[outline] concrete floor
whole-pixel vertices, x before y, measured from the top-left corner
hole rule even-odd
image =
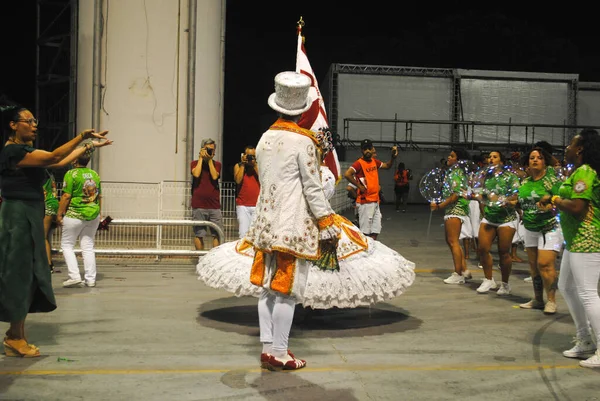
[[[395,213],[392,206],[383,206],[383,232],[379,239],[417,264],[417,280],[405,295],[374,307],[309,313],[298,307],[290,341],[292,351],[309,362],[305,369],[295,372],[274,373],[260,370],[256,299],[236,298],[223,291],[210,289],[196,279],[193,265],[154,264],[118,265],[100,260],[98,288],[62,289],[65,272],[53,276],[59,309],[51,313],[29,315],[27,326],[30,340],[41,348],[43,357],[34,359],[0,358],[0,400],[422,400],[600,400],[600,370],[581,369],[576,361],[562,357],[561,351],[570,347],[574,328],[562,296],[557,296],[559,313],[547,317],[537,310],[520,310],[516,305],[529,300],[533,288],[522,280],[527,274],[527,264],[516,264],[512,279],[513,295],[500,298],[494,293],[479,296],[475,291],[483,276],[473,257],[470,261],[475,278],[472,283],[458,286],[445,285],[441,280],[452,272],[450,254],[444,242],[441,216],[434,213],[428,239],[427,228],[430,214],[425,206],[410,206],[407,214]]]

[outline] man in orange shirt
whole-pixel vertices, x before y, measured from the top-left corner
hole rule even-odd
[[[379,169],[390,169],[394,160],[398,154],[398,150],[396,146],[392,147],[390,162],[383,162],[375,158],[374,159],[375,149],[370,139],[364,139],[361,143],[361,147],[363,156],[350,166],[344,175],[346,179],[357,187],[358,191],[358,199],[357,197],[360,230],[366,235],[376,239],[381,230],[381,214],[379,206],[380,200]]]

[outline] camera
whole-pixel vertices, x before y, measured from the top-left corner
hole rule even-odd
[[[252,163],[255,159],[255,156],[253,155],[246,155],[246,159],[248,163]]]
[[[212,156],[214,152],[214,149],[210,148],[206,148],[206,153],[210,156]]]

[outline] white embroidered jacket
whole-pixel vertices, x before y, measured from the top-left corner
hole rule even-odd
[[[263,251],[282,251],[304,259],[317,259],[319,255],[319,228],[316,220],[334,213],[324,193],[320,177],[320,171],[315,142],[308,137],[300,133],[272,128],[262,135],[256,149],[256,158],[259,169],[261,188],[256,207],[254,219],[245,237],[254,247]],[[286,122],[285,124],[297,127],[294,123]]]

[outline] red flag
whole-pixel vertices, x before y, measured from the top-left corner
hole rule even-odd
[[[296,68],[296,72],[306,75],[311,79],[312,84],[309,92],[309,96],[312,101],[311,107],[302,115],[298,125],[303,128],[316,132],[320,129],[328,129],[329,127],[323,99],[319,89],[317,80],[307,57],[301,33],[303,23],[299,23],[298,28],[298,38]],[[326,165],[332,172],[336,180],[336,185],[342,179],[341,170],[337,154],[334,147],[325,157],[324,161]]]

